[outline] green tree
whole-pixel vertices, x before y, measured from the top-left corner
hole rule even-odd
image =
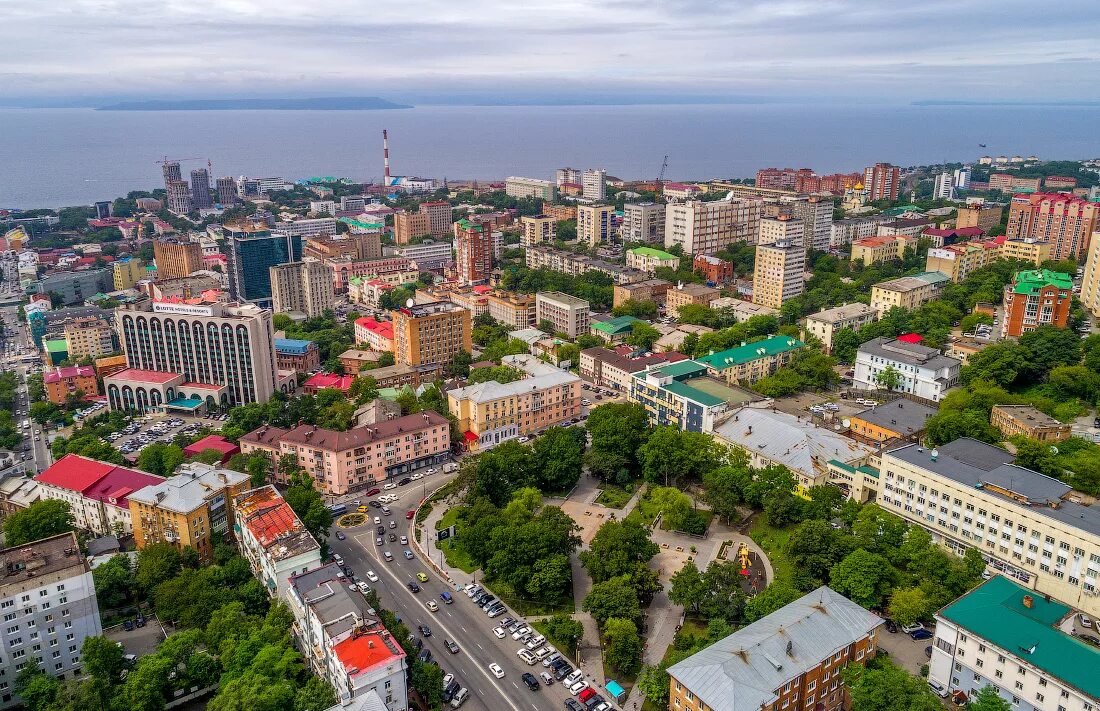
[[[912,676],[885,657],[877,657],[866,666],[851,664],[843,670],[843,680],[850,696],[852,711],[896,711],[901,708],[910,711],[943,711],[940,701],[930,690],[924,680]]]
[[[37,664],[30,664],[20,671],[15,680],[14,689],[22,700],[24,707],[30,711],[52,711],[55,702],[62,689],[62,683],[55,678],[47,674]]]
[[[174,472],[185,460],[185,456],[181,448],[173,444],[153,443],[145,447],[138,456],[137,463],[138,468],[160,477],[170,477]]]
[[[622,316],[631,316],[640,319],[651,320],[657,317],[657,305],[652,301],[640,301],[632,299],[628,299],[612,309],[613,315],[617,317]]]
[[[668,425],[655,428],[647,440],[639,449],[638,456],[645,478],[649,481],[662,483],[667,486],[681,477],[692,479],[699,479],[723,458],[716,443],[708,436],[700,433],[684,431],[675,426]]]
[[[622,675],[632,676],[637,673],[641,665],[642,642],[635,623],[632,619],[616,618],[608,618],[604,624],[603,633],[606,640],[604,651],[604,659],[616,670]]]
[[[547,637],[559,648],[563,650],[570,656],[575,656],[578,642],[583,637],[584,631],[582,623],[574,619],[570,614],[558,613],[543,622]]]
[[[629,518],[624,520],[610,520],[601,525],[591,542],[588,550],[581,552],[579,558],[595,583],[603,582],[612,578],[629,574],[636,569],[637,565],[648,563],[660,550],[658,546],[650,540],[648,531],[635,519]]]
[[[293,711],[323,711],[337,704],[337,700],[332,686],[321,677],[310,675],[304,684],[299,687],[295,694]],[[440,679],[440,689],[442,685],[442,679]]]
[[[638,470],[637,459],[639,450],[648,437],[650,430],[647,416],[643,407],[637,404],[612,403],[599,406],[590,411],[586,424],[586,428],[591,438],[591,445],[586,460],[591,472],[604,480],[622,484],[637,476]]]
[[[830,585],[838,592],[848,597],[856,603],[869,608],[879,606],[888,591],[894,575],[893,568],[883,556],[859,548],[848,555],[833,567],[830,573]]]
[[[168,543],[155,543],[146,546],[138,552],[135,579],[140,588],[148,592],[179,574],[182,568],[180,552],[172,545]]]
[[[104,636],[91,636],[85,638],[81,648],[81,655],[83,659],[85,671],[92,676],[109,683],[113,683],[118,680],[125,665],[123,648],[114,641]]]
[[[291,477],[284,498],[309,532],[318,542],[327,540],[332,521],[331,511],[325,504],[321,495],[315,488],[313,479],[309,475],[299,471]]]
[[[933,610],[925,592],[920,587],[909,587],[896,589],[892,595],[888,606],[888,610],[892,618],[900,625],[906,625],[929,618]]]
[[[601,627],[611,618],[620,618],[630,620],[641,620],[641,610],[636,591],[632,586],[627,576],[621,576],[593,585],[582,603],[582,609],[590,613]]]
[[[4,521],[3,526],[6,546],[10,548],[64,533],[75,529],[69,503],[57,500],[49,499],[35,502],[26,508],[9,515]]]
[[[475,478],[470,491],[473,497],[485,497],[498,506],[504,506],[510,501],[515,490],[525,485],[533,479],[531,473],[533,457],[532,449],[512,440],[479,455],[476,460]]]
[[[739,507],[745,503],[744,489],[752,480],[751,470],[744,452],[738,448],[731,455],[731,463],[706,473],[703,478],[704,497],[714,513],[725,520],[728,526],[740,516]]]
[[[1009,711],[1012,707],[1010,703],[998,694],[997,688],[991,685],[986,685],[970,698],[968,706],[968,711]]]
[[[701,606],[706,599],[709,592],[703,576],[693,561],[687,561],[682,568],[671,576],[670,583],[669,600],[690,610],[694,613],[698,613]]]
[[[661,512],[663,521],[670,530],[681,530],[693,511],[694,506],[690,496],[673,487],[654,487],[648,491],[648,497],[653,507]]]
[[[460,349],[453,357],[451,365],[451,371],[453,375],[462,378],[468,377],[470,372],[470,365],[472,362],[472,355],[467,351]]]
[[[762,591],[747,601],[745,607],[745,619],[749,622],[753,622],[762,618],[802,597],[803,593],[784,583],[773,582]]]
[[[132,593],[133,577],[133,570],[129,556],[119,554],[92,570],[96,596],[101,606],[105,609],[115,608],[124,604],[130,597]]]
[[[888,390],[896,390],[901,384],[903,380],[903,376],[897,369],[892,366],[888,366],[874,376],[874,380],[879,387]]]
[[[643,350],[651,350],[654,344],[661,336],[660,332],[652,326],[642,321],[636,321],[632,326],[630,335],[627,338],[627,343]]]
[[[430,664],[414,661],[412,667],[410,678],[411,685],[418,692],[429,708],[438,708],[442,702],[443,680],[443,670],[436,664]]]
[[[194,459],[194,461],[206,464],[213,465],[220,464],[224,455],[220,450],[213,448],[208,448],[199,453]]]

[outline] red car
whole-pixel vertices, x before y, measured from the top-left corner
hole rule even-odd
[[[365,496],[374,496],[380,493],[382,491],[378,488],[373,488],[366,492]]]
[[[583,703],[596,694],[596,692],[590,687],[582,690],[580,694],[578,695],[578,699]]]
[[[415,510],[409,510],[408,512],[407,510],[405,517],[407,520],[411,520],[415,515]]]

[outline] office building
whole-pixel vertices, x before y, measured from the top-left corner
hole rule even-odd
[[[200,168],[191,171],[190,175],[191,181],[192,204],[195,209],[208,209],[213,207],[213,202],[210,190],[210,178],[207,168]]]
[[[18,673],[29,665],[36,665],[45,673],[59,679],[78,679],[85,676],[81,651],[84,639],[103,634],[93,578],[74,533],[69,532],[0,551],[0,568],[5,574],[0,580],[0,609],[17,611],[18,619],[8,619],[0,648],[0,708],[13,708],[22,703],[13,690]]]
[[[705,189],[697,185],[675,182],[666,182],[661,185],[661,194],[668,202],[679,201],[683,201],[696,199],[706,192]]]
[[[838,711],[848,706],[846,692],[843,686],[843,670],[850,665],[863,665],[875,655],[884,620],[829,588],[823,586],[670,667],[670,708],[686,711],[780,711],[784,709],[811,709],[823,711]]]
[[[626,315],[604,320],[592,320],[589,330],[590,335],[594,336],[608,343],[617,343],[624,342],[632,333],[636,324],[646,322],[632,316]]]
[[[1023,405],[994,405],[991,412],[990,424],[1001,432],[1006,440],[1018,435],[1043,442],[1056,443],[1069,438],[1072,433],[1072,425],[1064,423],[1031,406]]]
[[[761,245],[768,245],[783,241],[789,242],[794,245],[805,248],[804,227],[802,221],[794,219],[788,214],[781,214],[774,216],[764,216],[760,218],[756,244]]]
[[[998,206],[979,204],[973,205],[961,206],[957,209],[955,226],[959,229],[973,227],[981,228],[985,233],[1000,224],[1004,208]]]
[[[190,547],[198,553],[201,562],[212,563],[215,545],[231,535],[235,525],[231,499],[250,488],[249,475],[197,462],[187,462],[177,468],[177,474],[156,484],[145,486],[129,493],[128,500],[135,542],[138,549],[157,543],[168,543],[178,548]]]
[[[606,171],[602,169],[587,169],[581,174],[582,196],[585,200],[601,201],[606,199]]]
[[[1100,234],[1094,234],[1090,242],[1085,262],[1083,266],[1084,272],[1081,283],[1080,300],[1084,308],[1095,316],[1100,317]]]
[[[807,316],[805,320],[805,327],[808,333],[818,338],[822,343],[827,353],[831,353],[834,336],[840,329],[850,329],[855,331],[877,320],[878,314],[871,306],[856,302],[824,310]]]
[[[135,257],[127,257],[115,261],[112,265],[112,279],[115,292],[132,288],[141,280],[147,277],[144,261]]]
[[[665,239],[665,215],[666,209],[663,203],[644,202],[646,203],[625,203],[623,207],[623,222],[620,228],[620,234],[623,242],[642,242],[648,244],[664,245]]]
[[[133,534],[133,526],[126,496],[146,486],[156,486],[164,481],[161,477],[74,454],[67,454],[35,477],[41,499],[59,500],[68,503],[73,517],[73,524],[79,528],[100,536],[111,535],[119,536]]]
[[[279,371],[292,371],[296,373],[311,373],[320,369],[320,359],[318,345],[314,342],[309,340],[277,338],[274,341],[274,349],[276,360],[276,366]]]
[[[204,269],[202,247],[200,243],[178,238],[153,240],[154,256],[158,279],[169,279],[186,277],[193,273]]]
[[[456,263],[456,269],[461,285],[483,284],[487,282],[492,271],[493,263],[493,242],[490,224],[474,222],[463,219],[454,224]]]
[[[871,293],[871,306],[876,309],[880,318],[893,307],[899,307],[908,310],[913,310],[933,299],[951,279],[946,275],[935,270],[916,275],[898,278],[873,285]]]
[[[449,241],[434,241],[429,238],[419,243],[386,248],[386,255],[391,256],[402,257],[415,264],[420,271],[431,271],[440,270],[454,264],[453,242]]]
[[[168,183],[167,192],[168,210],[178,215],[184,215],[190,212],[194,209],[190,187],[186,181],[179,180]]]
[[[613,288],[613,306],[617,307],[629,300],[638,301],[650,301],[660,306],[666,303],[667,294],[672,287],[670,282],[659,279],[648,279],[628,284],[616,284]]]
[[[526,247],[531,247],[546,242],[553,242],[556,238],[556,220],[552,217],[541,214],[533,216],[524,216],[519,219],[524,230],[521,236],[521,246]]]
[[[488,313],[498,322],[506,325],[514,329],[521,329],[536,326],[536,309],[537,297],[527,294],[521,294],[510,292],[494,292],[488,295]]]
[[[447,456],[450,448],[449,424],[447,419],[430,409],[421,412],[339,432],[310,425],[301,425],[289,430],[266,425],[241,437],[240,442],[242,454],[263,453],[276,465],[283,455],[296,454],[298,461],[314,478],[320,490],[327,495],[338,496],[371,488],[384,481],[400,477],[425,467],[437,465]],[[271,478],[275,484],[288,483],[288,473],[274,466]]]
[[[262,306],[270,306],[272,302],[270,267],[290,262],[300,261],[302,257],[302,241],[300,237],[271,231],[263,221],[251,220],[244,223],[233,225],[225,225],[225,242],[223,248],[226,254],[230,297],[236,300],[255,302]]]
[[[469,311],[448,302],[434,302],[401,308],[391,312],[394,335],[394,350],[397,363],[415,366],[432,364],[449,365],[460,350],[470,352],[472,345],[472,319]]]
[[[72,398],[80,397],[81,399],[98,395],[98,383],[95,370],[92,366],[68,366],[49,369],[43,375],[43,383],[47,398],[51,402],[57,405],[65,405]]]
[[[400,211],[394,214],[394,240],[396,244],[403,245],[431,234],[431,226],[430,217],[427,213],[419,212]]]
[[[333,308],[335,301],[332,272],[325,264],[315,261],[299,261],[269,267],[273,306],[275,313],[301,313],[309,317],[320,316],[325,310]]]
[[[629,395],[630,401],[642,405],[651,424],[655,426],[674,426],[685,431],[708,433],[732,410],[758,398],[748,391],[733,387],[709,375],[705,365],[695,360],[682,360],[675,362],[653,365],[631,375]]]
[[[614,231],[614,221],[615,211],[614,206],[606,205],[579,205],[577,209],[577,236],[579,241],[593,247],[611,242]]]
[[[273,598],[279,601],[284,600],[290,587],[290,577],[321,567],[321,548],[287,502],[271,484],[236,495],[232,500],[235,518],[234,534],[242,555],[248,562],[254,574]]]
[[[780,308],[783,302],[803,294],[805,287],[805,273],[806,251],[802,246],[786,241],[780,241],[775,243],[757,246],[753,280],[753,303],[759,304],[773,308]]]
[[[175,161],[164,161],[162,164],[162,172],[164,183],[166,189],[174,182],[178,182],[182,181],[182,174],[179,162]]]
[[[358,261],[348,257],[325,259],[324,264],[332,274],[334,290],[339,294],[347,290],[351,298],[351,280],[357,277],[368,281],[376,280],[392,286],[399,286],[416,282],[419,277],[418,266],[406,257],[388,257],[381,259]]]
[[[905,398],[898,398],[890,402],[876,406],[858,413],[849,418],[849,435],[863,442],[878,444],[893,441],[918,441],[925,431],[928,419],[937,413],[937,409]]]
[[[650,366],[676,362],[688,359],[684,354],[675,352],[653,353],[647,356],[632,357],[633,349],[629,347],[622,347],[622,352],[602,347],[594,347],[580,351],[579,369],[580,375],[596,386],[608,388],[626,393],[630,392],[630,382],[633,374],[644,370]]]
[[[732,385],[741,384],[749,384],[774,373],[780,368],[788,364],[796,351],[804,347],[806,343],[790,337],[779,335],[703,356],[695,360],[707,368],[708,374]]]
[[[903,340],[885,337],[879,337],[862,344],[857,351],[853,382],[855,388],[867,390],[885,389],[877,377],[889,368],[897,376],[898,384],[887,389],[909,394],[928,401],[937,402],[942,399],[946,391],[957,384],[961,365],[961,361],[943,355],[936,349]]]
[[[626,251],[626,263],[629,268],[637,269],[653,275],[658,268],[668,268],[674,270],[678,269],[680,261],[678,256],[650,247],[638,247]]]
[[[99,356],[113,353],[117,350],[115,332],[110,322],[103,318],[96,316],[85,316],[75,318],[65,323],[63,327],[63,335],[66,343],[69,360],[78,360],[86,358],[94,358]]]
[[[556,186],[551,181],[513,176],[505,179],[505,190],[507,195],[516,198],[537,198],[547,201],[553,201],[556,197]]]
[[[719,297],[721,293],[719,289],[695,283],[678,283],[676,287],[668,289],[665,296],[666,312],[670,315],[678,315],[680,308],[686,305],[695,305],[709,307],[711,303]]]
[[[756,240],[761,210],[761,201],[754,199],[732,198],[706,202],[694,200],[681,203],[671,203],[666,206],[665,237],[664,247],[669,248],[679,245],[685,254],[712,254],[736,242],[752,243]]]
[[[897,200],[900,186],[900,168],[887,163],[879,163],[864,169],[863,183],[867,191],[867,199],[871,201],[888,200]]]
[[[220,177],[216,179],[216,190],[218,198],[218,203],[224,207],[229,207],[235,205],[238,201],[237,185],[235,179],[227,176],[228,177]]]
[[[1036,193],[1015,195],[1011,201],[1006,234],[1009,239],[1028,238],[1051,243],[1051,259],[1075,259],[1079,261],[1085,257],[1091,236],[1097,227],[1097,216],[1100,211],[1100,204],[1063,193]]]
[[[536,324],[546,321],[551,322],[554,333],[565,333],[570,339],[574,339],[579,335],[588,332],[590,323],[590,306],[588,301],[560,292],[541,292],[536,294]]]
[[[1018,337],[1022,334],[1045,325],[1050,325],[1065,328],[1068,321],[1073,293],[1073,278],[1068,274],[1041,269],[1017,272],[1012,283],[1004,286],[1004,315],[1001,328],[1002,337]]]
[[[719,285],[733,280],[735,275],[732,262],[720,258],[713,255],[696,254],[692,262],[692,268],[693,272],[703,277],[709,285]]]
[[[104,268],[84,271],[64,272],[56,272],[48,274],[38,281],[35,287],[41,294],[57,293],[61,296],[62,302],[66,306],[82,304],[87,300],[98,293],[104,293],[111,290],[113,279],[113,270]]]
[[[877,235],[882,225],[892,220],[888,215],[871,215],[849,218],[835,222],[830,225],[830,237],[829,246],[833,248],[841,247],[860,239]]]

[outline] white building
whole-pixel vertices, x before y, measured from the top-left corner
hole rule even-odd
[[[38,496],[42,499],[60,500],[69,504],[75,527],[101,535],[128,535],[133,533],[133,525],[128,503],[128,495],[146,486],[163,483],[163,478],[140,471],[126,468],[74,454],[67,454],[35,477]]]
[[[865,343],[857,351],[853,385],[859,389],[872,390],[882,388],[875,377],[888,368],[892,368],[899,374],[899,384],[891,390],[911,394],[929,401],[940,401],[948,389],[958,383],[961,361],[941,354],[938,350],[917,344],[881,336]]]
[[[453,241],[436,241],[425,239],[422,243],[383,248],[385,255],[403,257],[415,262],[417,268],[423,271],[437,270],[454,263],[454,254]]]
[[[952,173],[946,171],[935,176],[932,198],[935,199],[949,200],[953,198],[954,178]]]
[[[316,201],[310,201],[310,205],[309,212],[314,214],[335,216],[336,210],[336,203],[332,200],[318,200]]]
[[[321,218],[305,218],[289,221],[277,222],[275,228],[281,232],[293,236],[337,235],[336,221],[335,217],[323,217]]]
[[[233,500],[235,515],[235,536],[244,556],[249,562],[253,571],[272,597],[282,600],[286,597],[292,575],[304,573],[321,565],[320,546],[272,484],[239,494]]]
[[[743,199],[731,197],[727,199],[707,202],[695,200],[666,204],[665,223],[665,248],[681,246],[684,254],[713,254],[720,249],[737,242],[754,243],[757,237],[762,203],[756,199]]]
[[[643,242],[649,244],[663,244],[665,235],[665,217],[666,209],[664,203],[625,203],[623,207],[623,222],[620,228],[620,234],[623,242]]]
[[[972,177],[972,171],[970,166],[963,166],[963,167],[955,170],[953,174],[953,186],[958,189],[968,190],[969,189]]]
[[[862,217],[856,217],[833,222],[830,226],[830,247],[836,248],[860,239],[877,235],[879,229],[882,224],[891,220],[890,216],[882,215],[873,215]]]
[[[606,199],[606,170],[600,169],[587,169],[581,174],[582,195],[584,199],[599,201]]]
[[[545,200],[551,200],[555,199],[557,192],[555,184],[551,181],[514,176],[505,179],[505,189],[508,196],[519,198],[535,197]]]

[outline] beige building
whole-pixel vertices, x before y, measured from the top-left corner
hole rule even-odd
[[[680,307],[691,304],[709,307],[711,303],[719,297],[721,293],[718,289],[694,283],[681,283],[674,288],[670,288],[666,294],[666,313],[670,315],[678,315]]]
[[[1000,253],[1000,258],[1007,259],[1027,261],[1038,267],[1045,261],[1052,259],[1051,252],[1051,246],[1049,242],[1029,238],[1025,239],[1019,239],[1005,240],[1001,246]]]
[[[628,284],[646,279],[647,275],[643,272],[615,263],[564,250],[557,249],[551,246],[543,245],[525,249],[525,264],[530,269],[545,269],[561,272],[571,276],[578,276],[589,271],[596,271],[609,275],[615,284]]]
[[[753,283],[753,302],[774,308],[780,308],[784,302],[803,293],[805,286],[804,280],[806,255],[804,247],[788,242],[779,242],[769,245],[761,245],[757,246]]]
[[[488,313],[497,321],[516,329],[527,328],[536,325],[536,297],[526,294],[498,291],[488,295]]]
[[[902,277],[873,285],[871,293],[871,306],[876,310],[880,317],[892,308],[897,307],[912,310],[933,299],[942,287],[949,281],[949,277],[939,272],[931,271],[919,275]]]
[[[805,227],[803,222],[794,218],[788,214],[781,214],[772,216],[765,216],[760,218],[757,245],[773,244],[782,241],[786,241],[799,246],[805,247],[804,231]]]
[[[806,317],[805,322],[806,331],[821,340],[827,353],[832,353],[833,338],[836,332],[842,329],[849,328],[856,331],[876,320],[879,314],[869,305],[856,302],[847,304],[818,312]]]
[[[113,287],[117,291],[133,288],[137,282],[147,277],[147,271],[143,261],[135,257],[131,257],[126,259],[121,259],[113,263],[112,267],[113,271]]]
[[[640,301],[650,301],[658,305],[666,304],[666,297],[668,292],[672,287],[671,283],[660,279],[648,279],[630,284],[615,284],[613,292],[613,306],[617,307],[629,300]]]
[[[430,216],[426,212],[414,212],[402,211],[394,214],[394,242],[399,245],[407,244],[416,239],[432,235]]]
[[[613,223],[615,210],[614,206],[608,205],[579,205],[577,209],[577,225],[576,229],[578,240],[591,246],[609,243],[612,239],[614,227]]]
[[[65,324],[63,331],[69,359],[74,361],[87,357],[93,358],[104,355],[113,353],[117,350],[114,345],[114,329],[109,322],[101,318],[91,316],[77,318]]]
[[[590,323],[590,306],[588,301],[560,292],[541,292],[536,295],[536,324],[540,323],[545,320],[553,324],[554,332],[566,333],[570,339],[575,339],[580,334],[588,332]]]
[[[1088,249],[1079,298],[1083,306],[1095,316],[1100,317],[1100,232],[1093,234]]]
[[[524,248],[547,242],[553,242],[556,238],[556,218],[542,214],[533,216],[524,216],[519,219],[524,230],[521,236],[521,244]]]
[[[1043,442],[1059,442],[1069,438],[1072,433],[1072,426],[1056,419],[1031,406],[1021,405],[997,405],[992,408],[990,424],[1001,432],[1006,439],[1020,435]]]
[[[327,309],[334,307],[335,299],[332,271],[323,262],[313,261],[301,261],[269,267],[274,313],[300,312],[309,317],[320,316]]]
[[[395,363],[410,365],[449,364],[460,350],[470,352],[472,345],[472,322],[470,312],[449,302],[435,302],[402,308],[391,312],[394,334]]]
[[[967,278],[970,273],[985,266],[987,262],[987,251],[978,245],[966,243],[928,249],[926,259],[926,272],[936,271],[946,275],[952,283],[957,283]]]
[[[505,191],[508,196],[518,198],[538,198],[548,201],[553,201],[556,197],[556,187],[552,181],[512,176],[505,179]]]
[[[994,227],[1000,224],[1003,213],[1003,207],[997,206],[972,205],[958,208],[955,228],[959,229],[977,227],[987,232]]]
[[[711,302],[710,308],[721,311],[733,318],[734,322],[740,323],[757,316],[779,316],[779,310],[777,309],[743,300],[735,297],[722,297]]]
[[[692,200],[681,203],[671,203],[666,206],[664,246],[670,248],[679,245],[685,255],[711,254],[731,244],[739,242],[753,243],[757,237],[762,206],[761,200],[734,198],[707,202]]]
[[[623,222],[620,228],[620,232],[623,242],[642,242],[648,244],[664,244],[665,234],[665,222],[666,206],[662,203],[625,203],[623,207]]]
[[[185,277],[204,268],[202,250],[201,245],[197,242],[186,241],[178,239],[156,239],[153,243],[155,260],[158,279],[165,279]]]
[[[678,256],[650,247],[639,247],[626,251],[626,263],[629,268],[637,269],[653,275],[658,268],[669,268],[675,270],[679,267],[680,260]]]

